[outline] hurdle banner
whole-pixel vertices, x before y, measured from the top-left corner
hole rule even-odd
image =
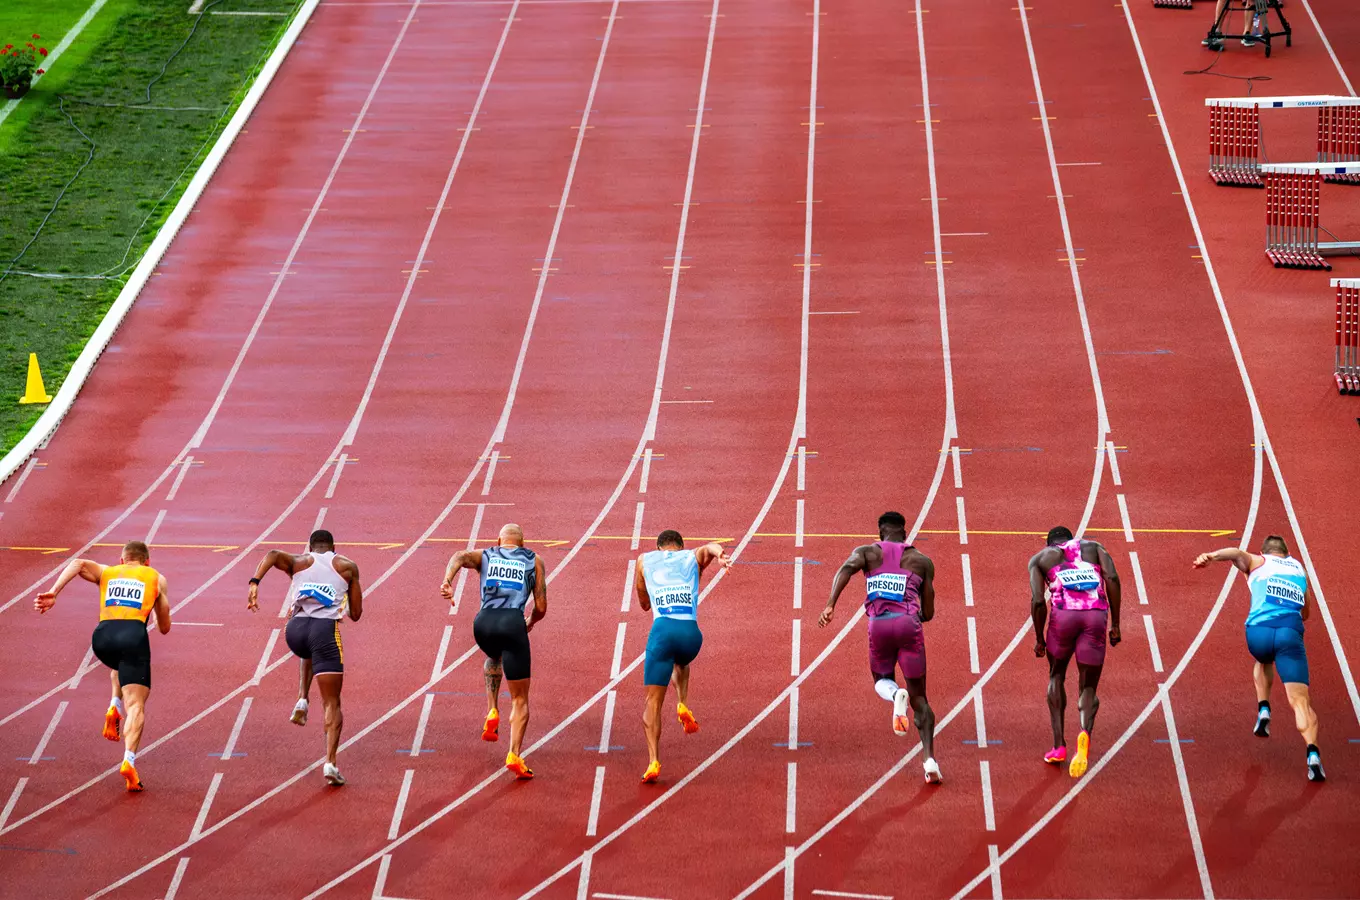
[[[1301,95],[1296,96],[1264,97],[1210,98],[1204,100],[1209,112],[1209,174],[1218,185],[1258,188],[1264,187],[1261,171],[1260,149],[1261,141],[1260,113],[1262,109],[1318,108],[1317,143],[1317,163],[1343,163],[1360,161],[1360,97],[1329,95]],[[1360,176],[1346,174],[1324,173],[1324,180],[1337,183],[1360,184]]]
[[[1299,163],[1261,165],[1266,191],[1266,255],[1276,268],[1332,269],[1324,256],[1360,252],[1360,241],[1319,241],[1321,189],[1325,175],[1360,175],[1360,162],[1339,164]]]
[[[1335,382],[1339,395],[1360,395],[1360,279],[1331,279],[1331,284],[1336,290],[1336,325]]]

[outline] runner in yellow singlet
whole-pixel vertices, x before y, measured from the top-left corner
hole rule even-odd
[[[136,756],[142,737],[145,705],[150,689],[150,650],[147,621],[154,610],[158,630],[164,635],[172,628],[167,583],[163,575],[149,565],[149,550],[145,542],[136,541],[125,544],[119,565],[105,566],[86,559],[73,559],[62,571],[51,590],[38,595],[34,605],[41,614],[50,610],[67,584],[77,577],[98,585],[100,596],[100,620],[92,635],[91,644],[94,655],[111,670],[112,699],[105,716],[103,737],[116,742],[121,735],[125,744],[124,760],[119,768],[129,792],[143,791],[143,786],[136,768]]]

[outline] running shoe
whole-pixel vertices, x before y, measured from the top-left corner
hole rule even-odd
[[[104,738],[110,741],[117,741],[121,738],[120,725],[122,717],[118,710],[115,706],[110,705],[105,714],[104,723],[102,734]]]
[[[492,708],[488,713],[484,721],[483,731],[481,736],[484,741],[493,742],[498,741],[499,711]]]
[[[334,787],[346,785],[346,781],[339,771],[337,766],[326,762],[323,768],[323,777],[327,784]]]
[[[517,779],[522,780],[532,779],[535,773],[531,770],[520,756],[511,751],[507,755],[505,763],[505,768],[515,774]]]
[[[1212,31],[1206,38],[1202,40],[1201,45],[1212,50],[1221,50],[1223,45],[1222,36],[1220,32]]]
[[[648,784],[657,783],[661,767],[659,761],[652,761],[649,765],[646,771],[642,777],[642,782]]]
[[[128,792],[142,792],[144,788],[137,771],[134,765],[125,759],[120,766],[120,774],[124,777],[126,784],[126,788]]]
[[[1044,762],[1053,765],[1060,765],[1067,761],[1067,751],[1065,746],[1051,748],[1044,756]]]
[[[678,719],[684,730],[688,734],[696,733],[699,729],[699,725],[691,711],[684,703],[677,703],[677,713]]]
[[[1257,42],[1254,38],[1244,38],[1240,41],[1243,47],[1254,47]]]
[[[901,738],[909,735],[912,722],[909,715],[908,694],[905,688],[898,688],[894,695],[893,704],[893,733]]]
[[[290,721],[294,724],[300,726],[305,726],[307,721],[309,706],[307,700],[299,700],[296,704],[294,709],[290,717]]]
[[[1253,731],[1254,734],[1259,737],[1269,737],[1270,731],[1271,711],[1267,708],[1260,708]]]
[[[927,758],[924,763],[924,772],[925,782],[931,784],[939,784],[943,781],[939,765],[933,758]]]
[[[1069,775],[1073,778],[1081,778],[1086,772],[1088,767],[1089,739],[1088,733],[1084,730],[1079,734],[1076,752],[1069,765]]]
[[[1307,774],[1308,780],[1316,782],[1321,782],[1325,781],[1325,774],[1322,767],[1319,753],[1314,751],[1307,754],[1307,762],[1308,770]]]

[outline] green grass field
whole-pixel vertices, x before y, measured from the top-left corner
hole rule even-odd
[[[0,126],[0,373],[0,454],[14,446],[43,410],[19,405],[29,352],[38,352],[49,393],[53,394],[141,256],[292,17],[296,0],[217,0],[219,9],[288,12],[288,16],[188,16],[189,0],[109,0],[78,40]],[[39,21],[17,26],[22,36],[40,32],[44,46],[55,47],[62,31],[81,17],[89,4],[62,0],[6,0],[0,13],[0,28],[12,29],[28,14]],[[20,272],[65,276],[60,278],[34,277]],[[147,87],[164,71],[147,100]],[[185,48],[165,67],[181,44]]]

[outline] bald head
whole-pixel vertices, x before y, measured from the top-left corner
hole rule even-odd
[[[522,528],[516,524],[504,524],[500,530],[499,535],[499,541],[502,546],[523,546],[524,542],[524,534]]]

